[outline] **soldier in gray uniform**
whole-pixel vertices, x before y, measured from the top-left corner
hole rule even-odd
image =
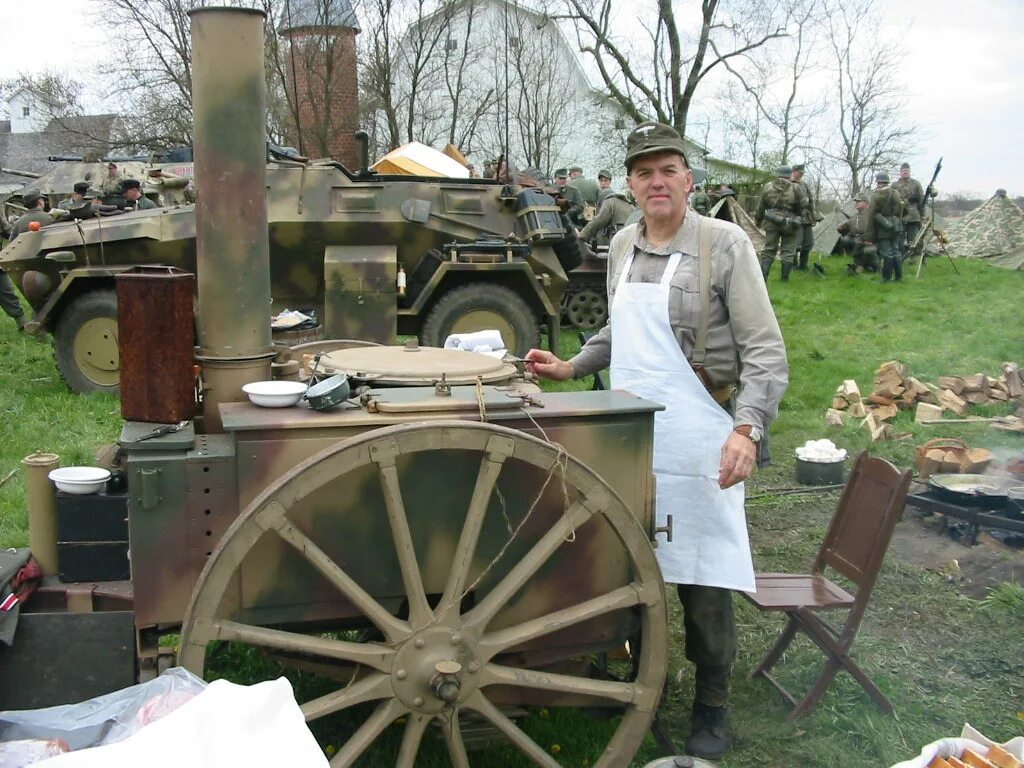
[[[600,190],[599,184],[591,179],[583,177],[582,167],[576,166],[568,168],[569,174],[569,185],[579,190],[585,204],[595,206],[598,204],[598,197]]]
[[[22,193],[22,201],[28,211],[17,219],[13,224],[10,237],[12,241],[24,232],[29,231],[31,223],[36,222],[42,227],[54,222],[51,215],[43,210],[45,202],[43,196],[36,190],[29,190]],[[25,323],[24,311],[20,302],[14,285],[10,278],[4,270],[0,268],[0,309],[14,320],[19,330],[23,330]]]
[[[903,232],[904,201],[899,193],[889,185],[890,180],[888,172],[881,171],[875,174],[876,188],[868,208],[867,227],[865,242],[869,244],[877,244],[878,257],[881,262],[882,282],[902,280],[902,267],[899,255],[898,244]]]
[[[924,192],[921,183],[911,177],[911,169],[909,163],[905,162],[900,165],[900,177],[892,186],[901,196],[905,204],[903,219],[903,234],[899,241],[900,261],[906,258],[908,248],[914,241],[920,231],[925,200]]]
[[[611,239],[626,223],[634,210],[634,206],[626,200],[625,195],[609,188],[601,191],[599,195],[598,213],[579,233],[579,238],[586,242],[593,242],[597,245],[608,245]]]
[[[767,281],[777,252],[781,252],[782,266],[782,280],[788,282],[803,225],[802,214],[808,202],[801,188],[790,180],[792,168],[788,166],[778,166],[775,180],[765,184],[760,193],[754,218],[755,222],[765,233],[765,245],[760,255],[760,263],[763,277]]]
[[[583,218],[584,201],[579,189],[570,185],[568,169],[560,168],[555,171],[554,176],[557,192],[568,204],[565,214],[575,226],[582,227],[586,223]]]
[[[78,182],[73,185],[73,192],[71,196],[59,202],[57,208],[64,210],[69,210],[73,207],[78,207],[84,199],[89,190],[89,186],[87,182]]]
[[[606,169],[601,169],[598,174],[598,185],[601,191],[610,188],[612,179],[613,178],[611,172]]]
[[[707,215],[711,206],[711,202],[708,194],[704,191],[703,186],[699,184],[695,184],[693,194],[690,201],[691,206],[695,211],[701,215]]]
[[[121,183],[122,195],[125,200],[124,210],[131,211],[154,209],[158,207],[153,201],[143,195],[141,188],[141,183],[136,179],[126,179]]]
[[[857,214],[836,227],[840,235],[839,246],[842,250],[850,255],[853,260],[847,269],[848,274],[852,276],[864,271],[871,272],[877,272],[877,264],[875,246],[867,246],[864,239],[867,229],[868,209],[870,201],[868,195],[862,192],[854,196],[855,207]]]
[[[798,255],[796,269],[801,270],[807,270],[810,256],[814,241],[813,226],[824,218],[817,211],[816,202],[809,186],[803,179],[805,168],[805,163],[793,164],[793,170],[791,176],[791,181],[799,186],[807,200],[807,204],[801,214],[802,224],[798,237],[797,250]]]

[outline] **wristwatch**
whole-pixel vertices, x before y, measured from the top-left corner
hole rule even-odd
[[[738,433],[746,437],[756,444],[760,442],[762,438],[762,433],[760,429],[751,425],[739,425],[734,428],[734,432]]]

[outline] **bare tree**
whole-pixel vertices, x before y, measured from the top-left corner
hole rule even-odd
[[[857,194],[865,184],[874,170],[891,167],[909,150],[919,130],[905,112],[906,91],[894,76],[901,61],[899,52],[877,36],[879,13],[876,0],[845,0],[835,4],[827,14],[828,33],[827,40],[833,57],[837,126],[832,144],[824,149],[825,154],[844,170],[849,194]]]
[[[721,64],[759,48],[769,41],[785,35],[785,21],[779,17],[773,5],[755,0],[702,0],[697,39],[687,39],[686,20],[677,18],[674,0],[656,0],[654,15],[640,18],[646,34],[642,41],[617,36],[616,12],[624,10],[626,4],[617,4],[612,0],[562,0],[564,12],[551,12],[550,19],[570,19],[574,25],[580,50],[589,55],[597,70],[607,92],[635,122],[653,118],[672,125],[684,136],[693,98],[701,82]],[[628,13],[640,13],[640,6],[629,4]]]

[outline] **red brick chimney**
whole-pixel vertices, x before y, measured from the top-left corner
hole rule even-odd
[[[352,170],[357,170],[360,164],[358,146],[353,135],[359,128],[356,37],[359,31],[357,19],[348,0],[288,0],[279,31],[288,41],[285,53],[286,80],[290,98],[297,105],[299,150],[309,157],[333,157]]]

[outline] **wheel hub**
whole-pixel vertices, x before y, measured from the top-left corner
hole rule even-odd
[[[398,652],[391,673],[392,683],[398,698],[413,711],[435,715],[446,706],[454,706],[466,700],[477,688],[482,665],[475,641],[458,629],[434,627],[414,634],[406,641]]]
[[[84,375],[91,381],[103,386],[117,385],[119,377],[119,357],[117,327],[117,319],[106,317],[91,318],[82,325],[74,337],[73,352],[76,363]]]

